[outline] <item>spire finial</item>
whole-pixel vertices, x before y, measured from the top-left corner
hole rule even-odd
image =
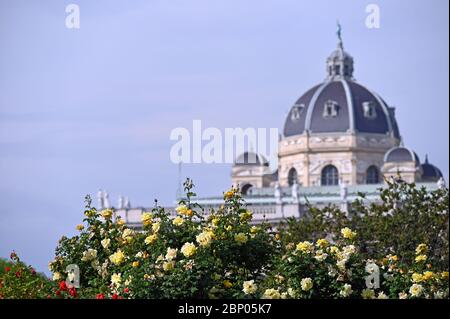
[[[428,164],[428,154],[426,154],[425,157],[425,163]]]
[[[337,22],[337,33],[336,31],[338,39],[339,40],[338,45],[341,49],[343,49],[342,32],[342,27],[338,19]]]

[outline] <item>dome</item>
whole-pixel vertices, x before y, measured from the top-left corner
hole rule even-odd
[[[353,58],[343,50],[342,42],[340,41],[337,49],[327,58],[327,77],[325,81],[311,88],[299,98],[291,109],[286,119],[283,132],[285,137],[301,134],[308,132],[313,133],[356,132],[386,134],[400,139],[398,127],[395,119],[394,108],[388,106],[382,98],[372,91],[355,81],[353,77]]]
[[[421,165],[423,173],[422,176],[422,180],[427,181],[435,181],[439,180],[439,178],[443,177],[442,172],[437,167],[432,164],[431,165],[428,161],[428,157],[426,155],[425,161],[426,162]]]
[[[416,166],[420,165],[420,161],[419,158],[415,152],[408,148],[401,146],[397,146],[399,147],[394,147],[387,151],[384,158],[384,162],[411,162],[411,161],[416,163]]]
[[[252,152],[245,152],[236,158],[234,165],[237,166],[253,165],[258,166],[268,166],[269,164],[267,160],[262,155]]]

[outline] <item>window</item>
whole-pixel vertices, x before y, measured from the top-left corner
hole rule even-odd
[[[243,186],[241,190],[243,196],[244,195],[248,195],[249,194],[249,190],[253,187],[252,186],[251,184],[247,184]]]
[[[337,117],[338,115],[339,107],[338,103],[334,101],[329,100],[325,103],[324,107],[323,116],[326,118],[333,117]]]
[[[373,165],[367,169],[366,176],[366,183],[369,184],[377,184],[380,182],[379,179],[379,171],[377,167]]]
[[[289,186],[291,186],[295,183],[293,182],[298,183],[298,176],[297,172],[295,168],[291,168],[289,171],[288,176],[288,182]]]
[[[376,112],[375,105],[373,101],[367,101],[362,103],[363,108],[364,116],[365,117],[369,119],[375,119],[377,115]]]
[[[321,175],[321,185],[324,186],[334,185],[338,185],[339,181],[339,177],[337,168],[332,165],[328,165],[323,168]]]
[[[347,75],[345,76],[349,75],[349,68],[347,64],[345,65],[344,66],[344,75]]]
[[[292,121],[297,121],[299,120],[302,113],[305,107],[305,105],[303,104],[295,104],[292,109],[291,113],[291,117]]]
[[[340,65],[335,65],[334,67],[335,75],[340,75]]]

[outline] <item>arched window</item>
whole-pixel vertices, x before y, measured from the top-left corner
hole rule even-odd
[[[321,185],[323,186],[334,185],[338,185],[339,181],[339,176],[338,171],[336,167],[332,165],[328,165],[323,168],[321,175]]]
[[[369,184],[377,184],[380,182],[379,177],[379,171],[377,167],[373,165],[367,169],[366,176],[366,183]]]
[[[242,195],[248,195],[249,190],[254,186],[250,184],[246,184],[242,187],[241,191]]]
[[[294,184],[294,180],[297,184],[298,182],[298,176],[297,172],[295,168],[291,168],[289,171],[288,176],[288,182],[289,186],[292,186]]]

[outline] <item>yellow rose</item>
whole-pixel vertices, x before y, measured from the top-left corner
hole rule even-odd
[[[403,291],[398,294],[400,300],[401,299],[406,299],[408,298],[408,294]]]
[[[375,294],[374,290],[370,289],[364,289],[361,294],[362,298],[365,299],[373,299],[375,295]]]
[[[139,265],[139,261],[135,261],[132,263],[132,267],[137,268]]]
[[[152,224],[152,220],[153,216],[152,214],[148,212],[144,212],[141,217],[141,219],[143,223],[144,226],[148,226]]]
[[[177,255],[178,249],[170,248],[170,246],[167,250],[167,252],[165,256],[165,258],[167,261],[171,261],[175,259]]]
[[[431,271],[425,271],[423,275],[423,279],[426,281],[427,281],[434,278],[434,273]]]
[[[193,214],[192,210],[187,207],[187,206],[183,204],[179,206],[176,209],[177,212],[181,215],[188,216],[192,216]]]
[[[411,280],[416,283],[419,282],[421,282],[423,280],[423,276],[421,274],[417,273],[413,273],[411,277]]]
[[[314,249],[314,248],[313,244],[307,241],[303,241],[303,242],[298,243],[296,247],[297,250],[302,252],[303,253],[309,253],[313,251]]]
[[[127,228],[123,231],[122,236],[122,238],[128,242],[131,242],[135,233],[132,229]]]
[[[336,246],[331,246],[329,249],[329,251],[330,253],[335,255],[340,253],[339,248]]]
[[[119,274],[115,273],[111,276],[111,283],[115,286],[120,286],[122,280],[120,272]]]
[[[196,236],[196,240],[199,245],[204,247],[209,246],[214,236],[214,233],[210,231],[203,231],[203,232]]]
[[[417,263],[423,262],[426,261],[427,257],[427,256],[423,254],[421,255],[416,256],[415,261]]]
[[[113,211],[110,209],[106,209],[100,212],[100,213],[102,217],[106,219],[110,219],[112,217]]]
[[[226,192],[225,191],[224,198],[225,199],[231,199],[235,193],[235,191],[236,190],[232,189],[230,190]]]
[[[232,226],[230,225],[229,225],[225,227],[226,232],[227,231],[231,231],[232,230]]]
[[[177,226],[179,226],[183,224],[184,222],[183,218],[179,216],[178,216],[172,220],[172,223]]]
[[[149,245],[156,241],[157,237],[157,235],[153,234],[154,235],[149,235],[149,236],[145,238],[144,243],[145,241],[145,244]]]
[[[108,249],[110,245],[111,240],[108,238],[106,238],[102,240],[101,243],[101,244],[104,249]]]
[[[445,271],[441,273],[441,278],[445,280],[448,280],[449,278],[449,272],[447,271]]]
[[[163,265],[163,270],[167,272],[168,271],[172,270],[174,268],[175,264],[175,262],[173,261],[167,261],[169,262],[164,262]]]
[[[413,297],[418,297],[422,294],[423,288],[420,284],[414,284],[410,287],[409,292]]]
[[[245,212],[240,214],[240,220],[241,222],[245,222],[251,220],[253,216],[252,212],[248,211]]]
[[[231,288],[233,284],[230,282],[232,281],[226,280],[223,281],[223,286],[228,289],[229,288]]]
[[[109,257],[110,261],[116,265],[119,265],[123,263],[125,259],[125,256],[121,250],[119,249],[118,251],[113,254]]]
[[[239,233],[234,236],[235,241],[239,243],[239,244],[243,244],[247,242],[248,238],[244,233]]]
[[[121,226],[125,225],[125,221],[121,219],[118,219],[116,223],[117,223],[117,225]]]
[[[428,248],[427,245],[422,243],[418,245],[415,251],[416,251],[416,255],[426,254],[428,252]]]
[[[53,275],[53,281],[58,281],[62,279],[62,277],[60,273],[59,272],[55,272]]]
[[[301,281],[301,287],[303,291],[308,291],[312,289],[313,287],[313,282],[311,278],[303,278]]]
[[[329,255],[325,253],[321,250],[319,250],[316,252],[315,259],[321,262],[325,260],[328,256]]]
[[[325,239],[318,239],[316,243],[316,246],[322,248],[324,248],[328,246],[329,244],[329,242]]]
[[[262,297],[262,299],[280,299],[281,297],[281,296],[280,292],[276,289],[266,289]]]
[[[181,247],[181,251],[182,253],[185,257],[189,257],[193,256],[196,252],[197,248],[194,243],[188,242]]]
[[[391,262],[397,262],[398,260],[398,256],[396,255],[391,255],[388,257]]]
[[[217,218],[213,218],[211,222],[213,226],[217,226],[218,225],[220,220]]]
[[[254,280],[249,280],[251,281],[244,281],[243,284],[243,288],[242,290],[246,295],[255,293],[257,290],[257,286],[254,282]]]
[[[152,229],[154,233],[158,233],[160,228],[160,224],[161,223],[157,222],[152,225]]]
[[[349,239],[350,239],[350,240],[355,238],[356,236],[356,232],[353,232],[350,228],[346,227],[342,229],[341,228],[341,233],[344,238]]]
[[[260,228],[256,226],[252,226],[250,230],[250,233],[255,234],[260,230]]]
[[[80,224],[76,226],[76,228],[78,231],[82,231],[84,229],[84,225]]]

